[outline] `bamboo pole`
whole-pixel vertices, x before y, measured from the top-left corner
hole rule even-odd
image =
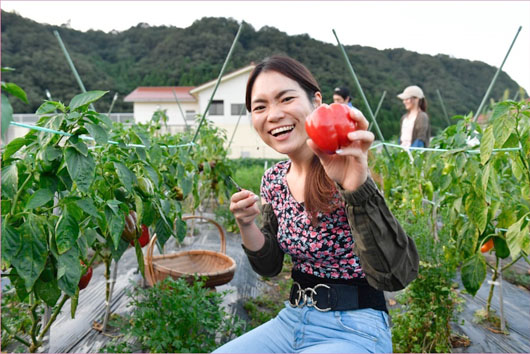
[[[506,60],[509,55],[512,48],[523,26],[519,26],[518,30],[505,56],[500,66],[493,77],[487,90],[475,114],[473,121],[476,122],[484,106],[487,99],[496,80],[505,63]]]
[[[111,104],[109,108],[108,115],[110,120],[110,115],[114,106],[116,100],[117,100],[118,95],[117,91],[113,97]]]
[[[338,45],[341,50],[345,60],[348,68],[360,93],[367,110],[370,118],[374,124],[376,129],[376,133],[381,141],[384,143],[385,141],[381,131],[379,127],[366,97],[364,93],[357,77],[349,59],[344,48],[340,42],[336,33],[334,29],[332,31],[337,41]],[[390,158],[390,154],[385,144],[383,147],[388,157]]]
[[[118,261],[114,260],[114,267],[112,272],[112,276],[110,287],[110,291],[107,298],[106,303],[105,314],[103,319],[102,332],[105,333],[106,331],[110,316],[111,308],[111,304],[114,287],[117,277]]]
[[[192,140],[188,152],[191,152],[192,146],[196,139],[198,135],[200,129],[212,102],[225,70],[239,37],[244,23],[244,21],[242,21],[227,56],[219,74],[217,81],[209,101],[199,123]]]
[[[503,297],[503,287],[502,266],[502,260],[503,259],[499,258],[499,290],[498,288],[499,294],[500,315],[500,328],[502,332],[506,332],[505,318],[504,314]]]
[[[62,40],[58,31],[54,30],[53,32],[58,41],[61,48],[73,73],[77,81],[80,88],[83,93],[87,93],[84,85],[80,77],[70,56]],[[95,111],[95,109],[92,103],[90,105],[91,110]]]
[[[243,106],[237,121],[236,126],[232,134],[232,136],[228,145],[227,150],[229,149],[234,138],[236,132],[238,128],[238,126],[240,122],[240,120],[243,114],[246,110],[245,105],[243,105]]]
[[[174,97],[179,109],[183,120],[186,128],[187,131],[188,129],[188,124],[186,120],[186,118],[181,106],[174,88],[172,88],[172,90]]]
[[[451,125],[448,113],[447,112],[445,105],[440,92],[438,88],[437,91],[436,89],[437,93],[440,103],[441,104],[444,115],[448,124],[448,126]]]
[[[377,118],[379,111],[381,107],[383,101],[386,95],[386,90],[385,90],[382,95],[379,101],[378,105],[374,114],[374,121]],[[370,122],[368,129],[368,131],[370,131],[373,124],[373,122]]]

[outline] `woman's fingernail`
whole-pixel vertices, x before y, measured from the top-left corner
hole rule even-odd
[[[258,201],[259,199],[260,198],[256,195],[254,195],[253,199],[255,200],[253,201]]]

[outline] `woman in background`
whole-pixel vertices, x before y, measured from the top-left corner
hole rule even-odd
[[[426,112],[427,108],[427,102],[421,88],[417,86],[409,86],[400,94],[396,96],[401,99],[407,111],[401,118],[400,125],[400,134],[399,145],[406,147],[428,147],[431,133],[429,118]]]

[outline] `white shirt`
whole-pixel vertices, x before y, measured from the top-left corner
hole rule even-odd
[[[402,125],[400,141],[401,139],[401,146],[408,147],[410,147],[412,143],[412,137],[414,124],[416,119],[417,115],[411,116],[411,113],[404,118]]]

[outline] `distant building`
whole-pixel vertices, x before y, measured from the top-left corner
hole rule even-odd
[[[207,119],[213,122],[218,127],[225,130],[227,135],[227,145],[230,144],[229,157],[234,158],[244,157],[263,158],[285,158],[285,155],[280,154],[264,144],[251,125],[251,118],[245,107],[245,90],[248,77],[255,65],[250,65],[223,76],[220,82],[207,114]],[[173,128],[171,132],[182,131],[188,125],[193,125],[190,129],[195,129],[195,118],[197,114],[203,115],[216,84],[217,79],[195,87],[184,86],[168,87],[139,87],[125,97],[124,101],[133,103],[134,118],[136,123],[144,123],[150,120],[154,112],[159,109],[166,110],[168,118],[168,125]]]

